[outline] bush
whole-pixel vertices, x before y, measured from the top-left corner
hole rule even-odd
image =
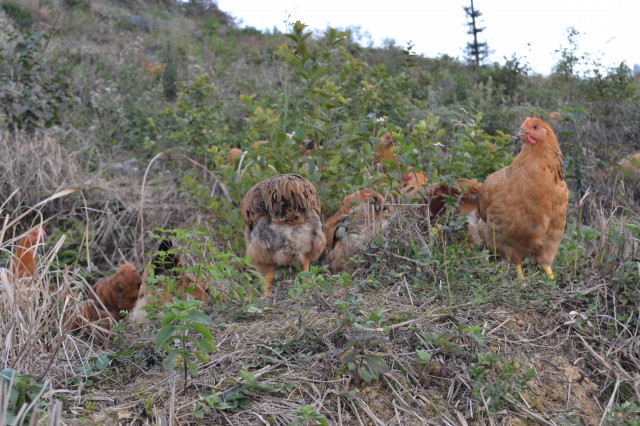
[[[2,8],[7,15],[14,21],[18,28],[22,30],[28,30],[32,27],[35,22],[35,19],[33,15],[30,11],[26,9],[17,1],[5,0],[1,5]]]
[[[90,10],[91,6],[91,0],[62,0],[62,4],[65,9],[72,10],[79,10],[86,11]]]

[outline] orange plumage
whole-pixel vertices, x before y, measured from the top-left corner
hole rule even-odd
[[[386,169],[385,165],[391,164],[397,161],[396,155],[393,151],[393,149],[397,144],[397,142],[390,133],[385,133],[381,138],[381,144],[375,147],[374,164],[377,170],[383,173],[386,173]]]
[[[389,212],[385,205],[384,198],[372,189],[363,189],[344,198],[343,205],[337,212],[326,221],[324,228],[326,243],[324,254],[324,259],[332,273],[336,273],[345,269],[346,262],[360,246],[371,243],[375,238],[380,230],[384,228]]]
[[[108,328],[112,321],[118,321],[122,319],[121,311],[129,311],[135,307],[142,280],[140,274],[135,266],[129,262],[125,262],[118,269],[115,274],[108,276],[102,278],[91,287],[93,291],[89,292],[88,300],[83,303],[80,308],[79,315],[75,320],[72,328],[77,328],[87,322],[95,322],[101,320],[101,324]]]
[[[271,287],[276,267],[300,264],[303,270],[308,270],[310,262],[318,259],[325,246],[325,239],[320,218],[321,204],[317,192],[310,182],[298,175],[292,174],[284,174],[269,178],[253,186],[245,195],[242,205],[242,212],[247,255],[266,280],[265,297],[272,297]]]
[[[549,278],[554,279],[551,267],[563,236],[568,202],[568,193],[567,186],[563,178],[563,157],[555,134],[549,124],[538,118],[526,118],[518,134],[523,140],[522,149],[512,164],[488,176],[480,189],[478,207],[469,216],[469,232],[474,241],[488,247],[491,252],[496,252],[515,264],[518,276],[523,279],[522,260],[526,257],[532,257],[541,265]]]
[[[15,257],[12,258],[9,269],[13,278],[16,279],[30,278],[34,275],[39,259],[37,248],[39,244],[43,242],[46,235],[45,231],[39,227],[20,238],[17,245]],[[29,284],[25,279],[25,284]]]
[[[447,198],[455,197],[459,200],[456,209],[457,214],[462,215],[470,213],[477,208],[479,195],[483,183],[472,180],[461,178],[456,180],[456,186],[448,185],[444,183],[439,183],[430,188],[428,192],[428,200],[430,215],[433,221],[444,212],[447,202]]]

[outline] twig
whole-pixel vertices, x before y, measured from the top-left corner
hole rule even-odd
[[[355,322],[354,327],[362,331],[366,331],[381,332],[389,331],[418,321],[418,319],[413,319],[411,320],[405,321],[401,323],[397,323],[390,326],[377,328],[372,328],[364,327],[356,323]]]
[[[411,304],[413,306],[415,306],[411,292],[410,287],[409,289],[408,283],[405,276],[403,276],[403,282],[407,291],[408,296]]]
[[[602,426],[608,414],[612,407],[617,393],[619,388],[620,383],[620,379],[616,377],[616,382],[609,401],[603,413],[602,417],[600,421],[599,426]]]
[[[591,354],[607,369],[611,371],[613,371],[613,369],[610,364],[599,355],[585,340],[581,335],[578,335],[578,336],[584,345]]]
[[[489,335],[495,332],[511,320],[511,318],[507,318],[507,319],[486,333],[486,335]]]

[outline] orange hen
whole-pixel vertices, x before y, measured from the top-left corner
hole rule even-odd
[[[374,240],[380,230],[384,228],[389,212],[385,205],[384,197],[369,188],[344,197],[343,205],[334,215],[327,220],[324,229],[326,244],[324,255],[324,259],[329,265],[330,272],[334,273],[344,270],[347,261],[361,245],[369,244]]]
[[[80,310],[80,316],[75,320],[73,328],[77,328],[86,322],[93,322],[101,320],[108,320],[103,322],[104,327],[109,327],[110,320],[117,321],[122,319],[121,311],[129,311],[135,306],[142,281],[141,277],[136,267],[131,262],[125,262],[118,269],[115,274],[102,278],[93,285],[87,301],[82,304]]]
[[[242,213],[244,224],[244,234],[246,242],[246,252],[258,270],[265,277],[265,297],[272,297],[272,284],[276,267],[300,264],[303,270],[309,270],[309,264],[320,256],[325,246],[325,239],[320,218],[321,204],[316,190],[310,182],[298,175],[292,174],[284,174],[269,178],[253,186],[244,197],[242,205]]]
[[[26,285],[30,284],[27,278],[31,278],[35,273],[39,259],[37,248],[44,240],[46,233],[42,228],[38,227],[19,239],[16,250],[15,257],[12,257],[9,268],[11,279],[21,279]]]
[[[563,178],[563,158],[556,135],[548,124],[540,119],[527,117],[518,132],[523,142],[522,149],[512,164],[488,176],[480,189],[478,207],[469,216],[469,230],[471,238],[476,242],[485,245],[492,252],[496,252],[511,262],[515,263],[518,277],[523,279],[522,262],[525,257],[532,257],[540,264],[549,278],[554,279],[551,267],[563,236],[568,202],[568,193],[567,186]]]

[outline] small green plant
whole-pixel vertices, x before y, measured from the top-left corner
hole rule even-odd
[[[328,422],[325,416],[317,412],[313,406],[309,405],[305,405],[297,408],[294,412],[295,417],[289,424],[289,426],[308,426],[313,425],[328,426]]]
[[[34,409],[26,412],[21,412],[23,406],[31,404],[35,402],[36,407],[43,407],[47,405],[40,399],[47,387],[32,382],[32,375],[22,375],[10,368],[5,368],[0,373],[0,394],[8,395],[5,406],[0,405],[0,418],[6,419],[7,425],[20,424],[31,424],[30,420],[34,413]]]
[[[17,27],[23,30],[28,30],[32,27],[35,22],[35,19],[33,15],[28,9],[24,8],[20,2],[11,0],[4,0],[0,5],[6,14],[13,19]]]
[[[181,301],[174,298],[174,302],[165,304],[163,310],[164,314],[161,323],[162,327],[156,335],[156,346],[165,350],[167,354],[162,364],[165,369],[174,370],[178,364],[182,363],[184,375],[184,390],[186,391],[189,373],[193,378],[198,375],[197,366],[194,359],[204,362],[208,359],[208,355],[215,351],[215,342],[212,334],[207,326],[213,324],[212,319],[197,308],[202,302],[194,300]]]
[[[47,128],[61,123],[61,114],[70,104],[70,98],[67,92],[68,81],[64,73],[57,64],[48,60],[44,53],[49,43],[51,35],[45,32],[34,32],[23,36],[16,34],[9,34],[9,38],[13,45],[13,49],[0,49],[0,122],[5,121],[9,130],[26,130],[31,132],[39,128]]]
[[[105,354],[98,356],[89,358],[88,362],[82,365],[79,372],[81,376],[86,378],[84,383],[86,387],[90,387],[101,380],[104,376],[108,376],[111,374],[108,370],[111,360],[109,356]]]
[[[249,408],[251,404],[249,397],[258,393],[273,393],[280,394],[285,390],[288,394],[291,390],[288,385],[282,386],[266,382],[259,381],[254,375],[245,370],[240,370],[238,374],[242,380],[230,389],[224,392],[208,392],[203,395],[203,403],[196,404],[195,408],[197,417],[201,418],[212,409],[220,411],[230,411],[234,412]]]
[[[519,359],[505,359],[494,353],[489,352],[487,353],[478,353],[477,362],[471,363],[470,370],[473,379],[472,390],[473,397],[481,407],[485,407],[491,412],[497,412],[506,406],[510,400],[515,400],[514,395],[523,391],[526,387],[526,383],[533,377],[534,371],[532,368],[524,367]]]
[[[640,407],[637,403],[637,401],[627,401],[621,404],[614,404],[605,424],[611,426],[636,426],[640,425]]]
[[[294,284],[289,291],[289,296],[301,302],[306,299],[311,298],[315,300],[318,310],[321,307],[319,299],[320,293],[324,292],[333,293],[333,287],[331,281],[321,272],[324,272],[324,268],[316,266],[311,266],[309,271],[303,271],[296,275]]]
[[[365,333],[350,337],[346,342],[344,348],[338,352],[338,358],[340,362],[347,366],[348,370],[352,372],[351,383],[355,385],[359,385],[363,381],[370,385],[374,380],[379,380],[379,375],[390,371],[383,358],[379,355],[372,353],[380,350],[386,344],[387,339],[375,335],[371,333]]]

